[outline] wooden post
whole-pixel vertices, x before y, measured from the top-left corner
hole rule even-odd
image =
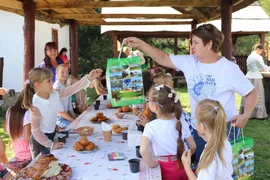
[[[197,20],[194,19],[191,24],[191,30],[197,29],[196,28],[197,24],[198,24]],[[190,45],[189,43],[190,54],[192,54],[192,49],[191,44],[192,38],[190,35]]]
[[[265,32],[261,32],[260,37],[260,45],[261,43],[264,48],[265,42]],[[261,55],[262,55],[263,59],[265,56],[265,51],[263,51]]]
[[[117,58],[118,56],[118,50],[117,46],[118,36],[116,33],[113,33],[113,50],[114,58]]]
[[[34,68],[34,64],[35,46],[35,12],[36,4],[32,1],[28,1],[23,4],[24,16],[24,28],[23,26],[24,34],[24,53],[23,72],[23,84],[27,78],[28,80],[28,74],[31,69]]]
[[[78,77],[78,39],[77,35],[78,29],[78,25],[77,21],[73,20],[71,20],[71,50],[71,72],[72,76],[77,77]]]
[[[222,0],[221,3],[221,11],[222,27],[221,25],[222,32],[224,35],[224,40],[221,49],[222,55],[228,59],[229,60],[233,59],[232,58],[232,46],[231,29],[232,11],[232,0]]]
[[[2,57],[0,57],[0,87],[3,87],[3,76],[4,62],[4,58]],[[3,98],[3,96],[0,96],[0,100],[4,99]]]

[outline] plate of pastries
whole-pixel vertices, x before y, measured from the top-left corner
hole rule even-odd
[[[105,122],[109,120],[111,120],[105,116],[104,115],[102,112],[97,112],[99,113],[95,113],[97,114],[89,120],[90,122],[95,123],[100,123]]]
[[[116,124],[115,123],[112,127],[112,134],[119,135],[123,134],[122,133],[122,131],[127,130],[128,130],[128,127],[121,127],[120,125]]]
[[[65,164],[59,163],[57,158],[55,158],[53,154],[50,154],[46,155],[41,155],[35,162],[31,163],[25,168],[23,169],[18,173],[16,175],[13,179],[22,180],[31,180],[35,179],[50,180],[67,180],[71,177],[72,171],[71,167]]]
[[[99,148],[94,142],[87,140],[89,139],[85,136],[80,136],[82,137],[78,140],[80,141],[75,142],[73,148],[74,150],[84,153],[92,152],[98,150]]]

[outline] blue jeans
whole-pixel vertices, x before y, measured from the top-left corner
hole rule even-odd
[[[57,121],[56,123],[59,127],[64,128],[71,124],[71,121],[69,121],[64,118],[60,116],[58,116]]]
[[[194,160],[198,165],[198,163],[200,159],[200,157],[204,149],[206,143],[198,134],[197,130],[194,129],[192,133],[193,138],[196,144],[196,149],[194,155]],[[235,139],[233,138],[237,139],[239,137],[239,133],[240,129],[236,127],[231,127],[231,124],[229,123],[227,123],[227,136],[229,141],[231,141]]]

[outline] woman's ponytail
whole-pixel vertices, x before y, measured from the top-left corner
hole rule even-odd
[[[35,91],[32,85],[31,86],[31,82],[28,80],[26,80],[30,82],[26,82],[26,84],[24,90],[23,104],[23,108],[26,109],[31,109],[32,107],[32,100],[35,93]]]
[[[178,132],[177,149],[177,157],[178,167],[182,167],[182,162],[181,158],[184,151],[184,143],[182,139],[182,124],[180,119],[182,114],[182,107],[180,101],[178,100],[179,101],[175,103],[174,111],[176,119],[177,117],[176,128]],[[176,94],[175,97],[177,97]]]

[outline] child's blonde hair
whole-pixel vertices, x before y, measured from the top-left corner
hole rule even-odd
[[[57,72],[62,68],[66,68],[68,71],[68,69],[65,64],[61,64],[57,66],[56,71]]]
[[[154,75],[153,80],[154,84],[158,85],[162,84],[161,79],[162,76],[158,75]]]
[[[163,87],[155,85],[151,87],[150,94],[149,94],[151,101],[156,102],[160,105],[163,106],[159,108],[159,109],[161,113],[165,113],[169,114],[174,113],[175,116],[177,120],[176,126],[177,132],[178,130],[177,149],[177,158],[178,166],[182,168],[182,164],[181,157],[184,151],[184,143],[182,139],[182,124],[180,120],[183,111],[181,103],[178,98],[177,94],[174,90],[167,86],[163,86]]]
[[[171,74],[168,73],[164,75],[161,77],[161,80],[162,84],[169,86],[173,88],[173,78]]]
[[[224,146],[224,142],[227,137],[226,136],[226,117],[225,112],[223,107],[218,101],[206,99],[198,103],[196,110],[196,119],[206,125],[208,129],[212,134],[212,136],[204,150],[203,154],[201,157],[196,173],[198,174],[200,170],[205,169],[211,164],[215,156],[217,152],[221,160],[222,164],[226,164],[223,156],[222,153]]]
[[[79,80],[79,79],[73,76],[71,76],[67,79],[66,84],[69,86],[73,84]]]
[[[52,72],[49,69],[45,68],[33,68],[29,73],[29,79],[24,83],[26,84],[24,89],[23,106],[26,109],[32,108],[32,102],[33,96],[35,93],[34,85],[36,82],[40,83],[45,80],[49,78],[52,78],[53,76]]]

